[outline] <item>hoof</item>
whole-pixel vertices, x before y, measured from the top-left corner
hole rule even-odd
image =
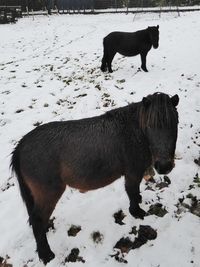
[[[107,70],[107,68],[104,68],[102,67],[100,68],[102,72],[106,72]]]
[[[113,73],[113,70],[111,69],[110,68],[109,73]]]
[[[55,258],[55,254],[50,250],[47,252],[38,253],[39,255],[40,260],[45,264],[43,265],[45,265]]]
[[[139,195],[138,199],[139,203],[142,203],[142,197],[139,193]]]
[[[148,72],[148,71],[146,67],[141,67],[144,72]]]
[[[131,215],[135,218],[145,219],[144,218],[144,217],[146,214],[146,212],[140,208],[136,209],[133,209],[129,208],[129,211]]]

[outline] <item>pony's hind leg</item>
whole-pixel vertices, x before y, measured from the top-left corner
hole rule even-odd
[[[111,64],[112,64],[112,61],[116,53],[117,52],[111,51],[107,57],[107,62],[108,70],[111,74],[113,72]]]
[[[107,54],[108,54],[106,42],[104,37],[103,44],[103,57],[102,60],[101,69],[104,73],[107,69]]]
[[[44,264],[46,264],[50,261],[55,257],[54,253],[52,252],[48,243],[46,235],[46,225],[45,225],[43,220],[43,216],[41,215],[42,211],[41,207],[39,207],[35,206],[34,210],[30,218],[30,220],[35,238],[37,246],[37,250],[39,258],[43,261]]]
[[[36,241],[38,254],[40,259],[46,264],[50,261],[55,257],[54,253],[51,250],[47,240],[46,233],[47,228],[49,219],[58,201],[65,189],[65,187],[63,184],[49,187],[49,185],[46,186],[37,184],[35,181],[28,181],[28,185],[31,191],[32,195],[34,199],[34,208],[30,217],[30,222],[32,226],[34,235]]]

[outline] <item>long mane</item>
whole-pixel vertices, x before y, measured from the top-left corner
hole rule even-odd
[[[144,105],[143,100],[138,110],[139,125],[143,130],[147,127],[158,129],[160,129],[167,128],[167,129],[176,127],[178,122],[178,115],[176,109],[173,105],[169,96],[165,94],[161,93],[155,93],[155,94],[147,96],[146,100],[150,104]]]

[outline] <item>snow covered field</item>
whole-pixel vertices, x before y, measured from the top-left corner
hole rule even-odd
[[[16,179],[12,176],[9,169],[10,155],[17,141],[25,134],[39,124],[51,121],[74,119],[98,115],[108,110],[134,102],[140,101],[142,97],[157,91],[179,95],[180,101],[178,108],[180,120],[176,156],[176,166],[168,176],[171,182],[166,182],[162,176],[155,175],[155,183],[142,181],[141,188],[143,199],[141,206],[147,212],[152,205],[160,203],[161,211],[167,211],[166,215],[160,213],[149,215],[143,220],[132,218],[128,211],[129,203],[124,188],[123,178],[104,188],[83,194],[73,189],[67,189],[60,200],[54,212],[54,230],[49,230],[48,237],[50,245],[57,257],[46,266],[51,267],[67,266],[106,267],[122,266],[133,267],[200,267],[200,168],[194,161],[200,157],[200,12],[183,13],[179,18],[176,14],[163,14],[160,19],[157,14],[130,15],[98,15],[94,16],[74,15],[56,15],[49,17],[22,18],[15,25],[0,25],[0,152],[0,256],[15,267],[43,266],[35,251],[36,247],[32,231],[27,222],[28,218],[26,210],[20,196]],[[140,57],[125,58],[119,55],[114,58],[112,74],[100,72],[102,52],[102,38],[113,30],[134,31],[158,24],[160,25],[160,47],[156,50],[151,50],[147,58],[148,73],[140,72]],[[139,248],[123,254],[113,247],[124,236],[133,241],[137,236],[130,232],[133,227],[138,231],[140,225],[149,225],[157,231],[157,238],[148,242]],[[79,262],[65,262],[73,247],[80,249]],[[125,217],[122,225],[116,223],[113,214],[120,210],[124,212]],[[75,237],[67,235],[71,225],[81,226],[81,230]]]

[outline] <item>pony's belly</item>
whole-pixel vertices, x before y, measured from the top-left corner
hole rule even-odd
[[[116,175],[101,177],[96,178],[95,175],[92,177],[62,177],[65,178],[61,180],[64,180],[65,184],[73,188],[77,189],[82,193],[84,193],[91,190],[95,190],[106,186],[112,183],[117,179],[121,177],[121,175]]]
[[[118,53],[126,57],[130,57],[135,56],[139,54],[139,51],[135,51],[127,50],[129,51],[123,50],[119,50]]]
[[[66,164],[62,164],[60,175],[61,179],[65,184],[82,192],[93,190],[103,187],[104,187],[110,184],[123,175],[123,173],[121,167],[119,168],[107,166],[107,167],[103,166],[102,168],[95,168],[92,164],[90,167],[90,164],[86,164],[74,167],[70,166]]]

